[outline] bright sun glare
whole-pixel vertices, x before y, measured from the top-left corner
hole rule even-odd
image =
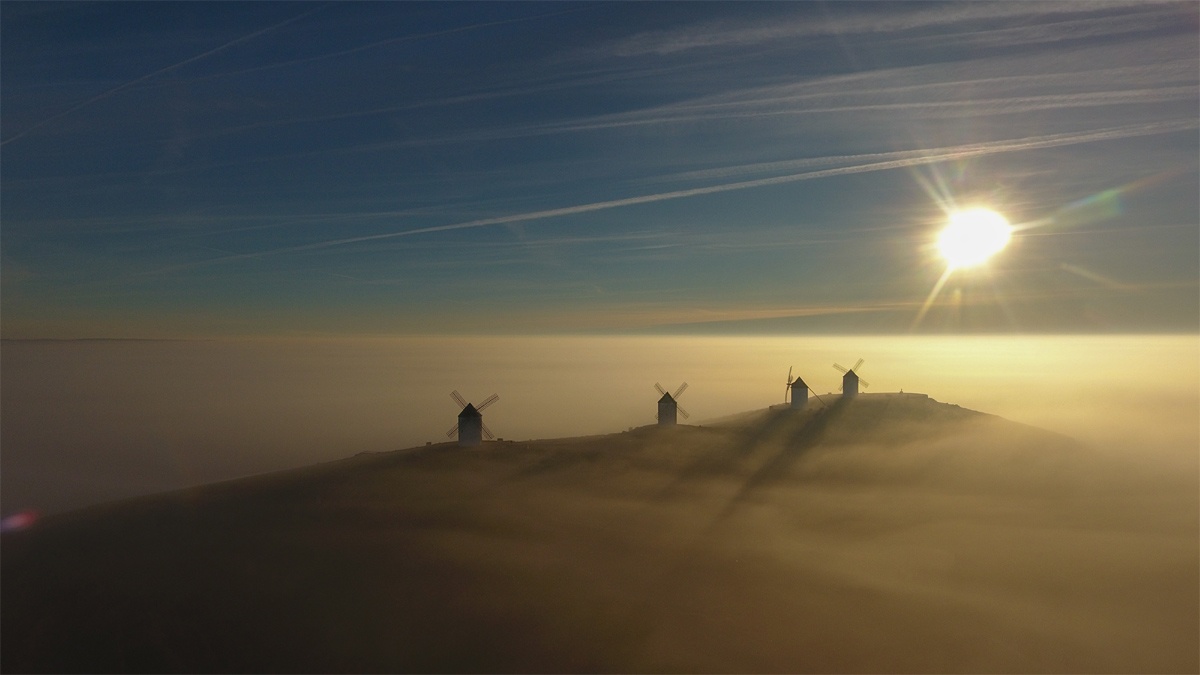
[[[997,212],[984,208],[978,208],[952,213],[948,224],[938,237],[938,248],[951,269],[975,266],[982,263],[1005,247],[1011,239],[1012,229],[1007,220]]]

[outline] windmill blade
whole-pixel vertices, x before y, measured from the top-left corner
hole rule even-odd
[[[869,382],[865,381],[860,378],[859,381],[860,385],[864,388],[868,388],[870,386]]]
[[[493,394],[487,398],[479,405],[476,408],[477,411],[481,411],[487,407],[498,401],[498,394]]]
[[[450,395],[455,402],[459,405],[460,409],[466,407],[468,403],[455,389]]]
[[[792,371],[794,367],[789,367],[789,372],[787,378],[787,384],[790,385],[793,381],[792,375]]]
[[[482,431],[485,437],[489,440],[493,440],[495,437],[494,433],[484,424],[481,422]]]
[[[791,390],[791,383],[789,383],[785,388],[785,394],[784,403],[788,402]]]
[[[682,415],[684,419],[689,419],[690,415],[687,411],[680,406],[676,405],[677,412]]]
[[[864,362],[864,359],[860,358],[858,360],[853,368],[850,369],[853,371],[857,371],[861,366]]]
[[[654,386],[655,388],[660,394],[665,395],[667,394],[666,390],[662,388],[660,384],[656,382]]]
[[[675,392],[672,396],[672,398],[678,399],[682,393],[686,390],[688,386],[688,382],[683,382],[682,384]]]
[[[458,424],[455,424],[454,426],[450,428],[446,434],[447,437],[452,437],[458,430]]]
[[[848,370],[844,367],[839,364],[835,363],[834,362],[833,366],[835,369],[843,373],[843,374],[848,372]]]

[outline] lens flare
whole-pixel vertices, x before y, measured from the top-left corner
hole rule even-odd
[[[7,516],[0,520],[0,533],[26,529],[32,526],[39,519],[39,513],[33,509],[27,509],[27,510]]]
[[[998,213],[989,209],[980,208],[961,211],[951,214],[949,223],[939,236],[938,241],[939,250],[951,269],[955,269],[974,266],[982,263],[1005,247],[1011,239],[1012,228],[1006,219]]]

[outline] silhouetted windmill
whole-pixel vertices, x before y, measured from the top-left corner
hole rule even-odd
[[[809,387],[800,377],[792,379],[792,366],[789,370],[785,392],[785,403],[787,403],[790,397],[791,403],[791,407],[795,409],[800,409],[805,407],[807,403]]]
[[[790,395],[792,409],[802,409],[807,406],[809,392],[811,391],[813,396],[824,405],[823,401],[800,377],[792,379],[792,369],[790,366],[787,383],[787,388],[785,392],[785,403],[787,403]]]
[[[681,395],[688,386],[688,382],[684,382],[672,395],[664,390],[659,383],[655,383],[655,389],[663,395],[658,402],[658,412],[656,417],[660,426],[676,425],[677,421],[677,412],[687,419],[690,415],[678,404],[676,399]]]
[[[481,411],[499,400],[498,394],[493,394],[487,398],[477,407],[468,402],[456,390],[451,392],[451,397],[461,408],[457,424],[446,433],[448,438],[458,432],[458,446],[478,446],[486,435],[487,440],[492,440],[495,436],[482,421]]]
[[[843,383],[841,389],[844,398],[850,398],[858,395],[860,382],[864,388],[869,387],[869,383],[858,376],[857,371],[862,365],[864,360],[860,358],[852,368],[847,369],[837,363],[833,364],[833,367],[843,373]]]

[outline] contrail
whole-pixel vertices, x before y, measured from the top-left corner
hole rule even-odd
[[[334,52],[255,67],[237,71],[216,74],[208,77],[224,77],[232,75],[238,75],[265,70],[288,67],[299,64],[325,60],[360,52],[386,45],[421,40],[480,29],[548,18],[586,11],[592,11],[592,7],[581,7],[535,15],[466,25],[431,32],[406,35],[381,40]]]
[[[20,132],[0,142],[2,146],[19,139],[48,124],[63,117],[147,80],[216,54],[232,46],[248,41],[306,17],[324,8],[324,4],[291,18],[228,42],[213,49],[124,83],[75,105],[61,112],[43,120]]]
[[[1093,107],[1137,103],[1194,100],[1200,90],[1193,86],[1152,88],[1073,94],[1062,94],[986,99],[926,101],[907,103],[886,103],[773,110],[754,110],[688,114],[552,125],[527,130],[523,135],[538,135],[688,122],[761,118],[864,111],[925,110],[939,111],[966,108],[985,110],[991,114],[1035,111],[1079,107]],[[762,104],[756,100],[721,105],[726,108],[741,108]]]
[[[990,154],[1041,149],[1077,144],[1173,132],[1200,128],[1200,120],[1179,120],[1175,121],[1111,128],[1074,134],[1057,134],[931,150],[922,156],[874,162],[703,187],[671,191],[559,208],[502,216],[393,232],[329,240],[308,244],[234,255],[160,269],[149,273],[154,274],[241,259],[247,259],[286,253],[309,251],[357,243],[502,224],[531,221],[629,206],[828,177],[902,168]]]

